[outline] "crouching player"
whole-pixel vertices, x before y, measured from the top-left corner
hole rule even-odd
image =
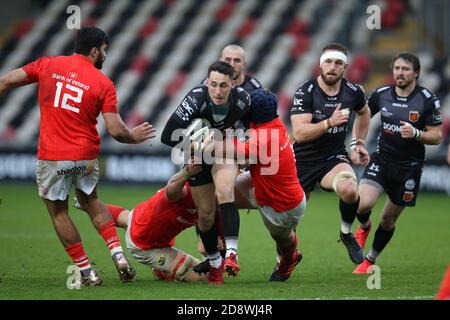
[[[192,268],[200,262],[192,256],[174,247],[175,237],[185,229],[197,224],[198,218],[198,212],[194,204],[187,181],[192,176],[201,172],[202,165],[188,164],[181,170],[171,177],[166,186],[160,190],[149,199],[139,204],[130,211],[124,208],[110,204],[106,205],[117,226],[126,229],[126,245],[132,256],[139,262],[149,266],[157,279],[175,281],[192,281],[207,280],[207,275],[193,272]]]

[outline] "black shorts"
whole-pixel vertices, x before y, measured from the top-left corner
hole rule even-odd
[[[414,207],[415,205],[418,194],[422,172],[422,167],[414,168],[408,168],[397,166],[391,163],[387,163],[382,160],[378,154],[371,154],[371,160],[367,166],[361,179],[360,184],[371,184],[382,188],[386,193],[393,204],[403,207]]]
[[[212,165],[210,165],[203,163],[202,166],[202,171],[199,173],[189,178],[189,186],[195,187],[196,186],[200,186],[208,184],[213,183],[213,178],[211,173]]]
[[[320,183],[324,176],[329,172],[337,165],[341,163],[345,163],[349,164],[348,157],[345,155],[337,155],[323,161],[313,162],[296,162],[297,171],[297,175],[300,183],[306,194],[313,191],[315,187],[316,183]],[[330,192],[334,190],[328,189],[322,189]]]

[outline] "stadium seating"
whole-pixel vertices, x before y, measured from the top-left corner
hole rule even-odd
[[[207,66],[218,58],[221,48],[228,43],[238,43],[246,49],[248,61],[248,71],[254,74],[262,84],[278,94],[280,98],[280,114],[286,118],[295,89],[304,81],[318,72],[318,57],[321,47],[329,42],[338,41],[356,51],[350,55],[350,63],[346,77],[357,83],[364,83],[374,67],[370,53],[365,51],[365,42],[350,32],[365,22],[367,4],[377,3],[383,6],[382,18],[388,28],[397,28],[408,9],[402,0],[367,1],[297,0],[276,1],[240,0],[179,1],[157,0],[147,1],[143,0],[83,1],[53,0],[48,2],[38,16],[31,16],[18,23],[16,28],[4,44],[0,53],[0,75],[43,55],[71,54],[74,33],[66,28],[66,7],[72,3],[81,7],[83,25],[93,24],[105,30],[110,36],[111,44],[103,70],[116,84],[120,111],[128,125],[135,125],[145,120],[154,124],[160,133],[167,118],[182,99],[185,93],[205,77]],[[35,146],[39,128],[39,109],[37,105],[37,91],[35,86],[26,86],[0,97],[0,147],[18,148]],[[440,93],[448,96],[443,100],[447,105],[450,101],[446,90],[450,82],[450,60],[436,61],[432,60],[423,76]],[[100,116],[98,130],[104,138],[103,148],[113,150],[126,149],[130,146],[118,144],[107,136]],[[151,150],[141,146],[143,152],[150,152],[162,148],[156,140]]]

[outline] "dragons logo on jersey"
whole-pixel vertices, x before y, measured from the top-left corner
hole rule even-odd
[[[417,122],[419,119],[420,115],[418,111],[410,111],[409,114],[409,120],[412,122]]]

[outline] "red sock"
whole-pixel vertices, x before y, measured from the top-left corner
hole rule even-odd
[[[90,267],[89,259],[85,253],[85,252],[81,242],[77,243],[69,246],[65,248],[65,250],[71,258],[74,264],[77,266],[81,269],[91,268]]]
[[[291,242],[288,246],[284,246],[278,245],[279,250],[280,249],[282,256],[289,258],[293,257],[294,253],[297,248],[298,243],[298,239],[295,233],[292,235],[291,233],[290,238]]]
[[[437,296],[436,297],[437,300],[450,300],[450,265],[449,265],[443,279],[441,284],[440,289]]]
[[[109,204],[105,204],[109,212],[112,217],[115,224],[117,225],[117,221],[120,214],[122,212],[127,209],[124,208],[119,206]]]
[[[108,249],[112,251],[112,254],[118,251],[123,251],[115,228],[115,223],[112,221],[107,221],[106,223],[99,227],[98,232],[103,238],[108,248]]]

